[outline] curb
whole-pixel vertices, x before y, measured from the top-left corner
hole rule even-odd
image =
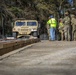
[[[0,55],[0,60],[5,59],[3,58],[9,57],[9,56],[21,51],[23,51],[23,50],[31,47],[35,44],[30,44],[32,45],[28,45],[26,46],[15,50],[5,54],[1,56]]]

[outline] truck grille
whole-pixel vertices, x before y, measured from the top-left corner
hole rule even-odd
[[[28,29],[21,29],[21,31],[28,31]]]

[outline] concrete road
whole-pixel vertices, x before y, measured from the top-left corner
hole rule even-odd
[[[46,40],[42,41],[38,43],[33,44],[30,48],[27,48],[22,51],[19,52],[9,56],[10,57],[3,58],[5,59],[0,60],[0,75],[76,75],[76,43],[75,41],[69,42],[71,41],[66,42],[68,41],[51,41]]]

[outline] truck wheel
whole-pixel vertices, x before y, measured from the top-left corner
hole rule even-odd
[[[37,32],[33,32],[32,36],[33,35],[35,37],[37,37]]]

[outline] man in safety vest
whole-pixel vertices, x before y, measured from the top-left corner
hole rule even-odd
[[[48,19],[47,23],[50,27],[50,40],[54,41],[56,37],[56,30],[57,22],[53,15],[51,15],[49,21]]]

